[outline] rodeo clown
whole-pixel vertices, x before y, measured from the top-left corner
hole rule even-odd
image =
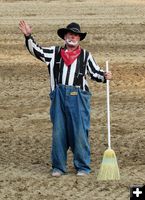
[[[95,62],[91,54],[80,46],[79,42],[85,38],[87,33],[82,33],[79,24],[73,22],[69,24],[66,28],[62,28],[58,29],[57,33],[60,38],[64,40],[64,46],[62,47],[58,46],[44,47],[39,46],[34,40],[32,36],[32,30],[30,26],[24,21],[20,21],[19,28],[25,37],[26,46],[31,54],[42,61],[47,64],[50,76],[50,82],[51,90],[50,95],[51,103],[50,112],[51,120],[53,125],[52,138],[52,149],[51,153],[52,163],[52,176],[59,177],[67,172],[67,152],[70,147],[73,154],[73,162],[78,176],[81,176],[89,174],[91,170],[90,167],[90,148],[89,139],[90,117],[90,99],[91,95],[86,78],[88,74],[92,80],[105,83],[106,79],[110,80],[112,76],[111,72],[104,72]]]

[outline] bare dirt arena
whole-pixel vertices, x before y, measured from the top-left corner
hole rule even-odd
[[[0,3],[0,200],[108,200],[128,200],[130,185],[145,183],[145,0],[67,0],[53,1],[49,0],[31,1],[1,0]],[[58,45],[63,45],[63,41],[59,39],[56,33],[57,29],[65,26],[72,21],[78,22],[82,27],[82,31],[87,31],[88,35],[81,45],[88,50],[91,51],[100,67],[105,69],[105,62],[108,58],[110,68],[113,74],[113,79],[110,83],[111,131],[112,147],[117,156],[121,177],[121,181],[97,181],[97,176],[103,156],[103,154],[107,147],[106,108],[106,85],[90,81],[89,82],[92,95],[91,107],[92,105],[91,116],[90,141],[91,145],[91,163],[92,173],[86,177],[77,177],[72,162],[72,153],[68,151],[68,175],[57,178],[52,178],[50,173],[51,165],[50,153],[51,151],[51,130],[52,126],[49,116],[49,108],[50,104],[49,95],[50,90],[47,70],[47,66],[43,63],[31,56],[25,48],[23,36],[18,28],[18,24],[21,19],[25,20],[33,27],[33,35],[38,44],[42,46]]]

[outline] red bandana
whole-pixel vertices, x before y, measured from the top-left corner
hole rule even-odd
[[[74,61],[74,60],[80,55],[81,51],[80,45],[76,50],[72,51],[68,51],[64,49],[61,49],[61,56],[63,59],[64,63],[68,66],[70,66]]]

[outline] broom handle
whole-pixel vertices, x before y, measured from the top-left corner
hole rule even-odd
[[[110,126],[110,103],[109,92],[110,92],[109,89],[110,91],[109,86],[109,80],[107,80],[107,121],[108,135],[108,147],[111,148],[111,141]],[[108,61],[106,61],[106,72],[110,71],[107,69],[109,69],[108,65]]]

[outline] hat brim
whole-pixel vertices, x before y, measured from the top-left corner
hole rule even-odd
[[[64,41],[64,36],[69,32],[76,33],[74,34],[79,34],[80,36],[80,40],[82,40],[86,37],[87,33],[86,32],[84,33],[80,32],[76,32],[72,30],[65,28],[60,28],[62,29],[58,29],[57,33],[59,37],[63,39]]]

